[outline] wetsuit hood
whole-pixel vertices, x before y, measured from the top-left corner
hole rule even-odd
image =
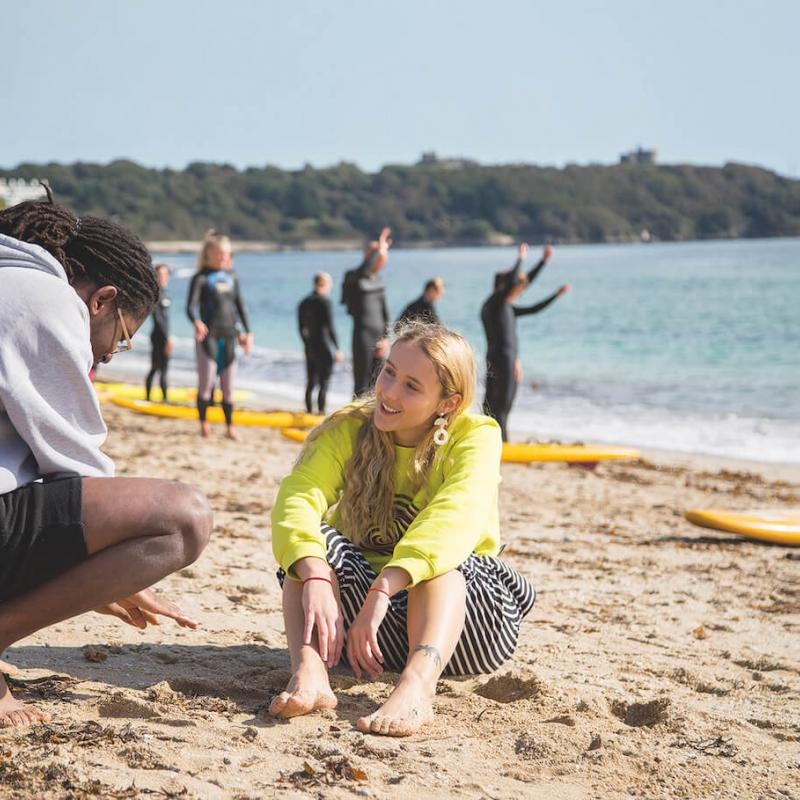
[[[28,243],[0,233],[0,270],[4,268],[30,269],[43,272],[52,276],[68,282],[67,276],[64,267],[46,250],[38,245]]]

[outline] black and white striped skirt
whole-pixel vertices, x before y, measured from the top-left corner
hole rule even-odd
[[[490,673],[500,667],[514,653],[522,621],[534,604],[535,592],[529,581],[498,558],[473,554],[457,568],[464,576],[466,587],[466,614],[465,625],[453,655],[442,674],[451,676]],[[347,631],[364,603],[368,591],[377,575],[358,548],[332,527],[323,524],[321,529],[326,539],[328,564],[335,572],[339,581],[343,615]],[[394,671],[402,671],[408,658],[407,613],[407,591],[402,591],[393,596],[385,618],[378,631],[378,642],[384,657],[384,668]],[[278,576],[282,586],[286,573],[279,569]]]

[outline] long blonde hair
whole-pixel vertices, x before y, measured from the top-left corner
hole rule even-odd
[[[208,266],[208,255],[211,250],[216,249],[231,249],[231,241],[228,236],[218,233],[213,229],[209,229],[206,233],[204,237],[201,249],[198,255],[197,267],[197,271],[200,272]]]
[[[333,413],[310,434],[298,462],[302,460],[321,434],[348,419],[362,420],[353,456],[345,466],[344,489],[339,499],[337,512],[340,526],[356,544],[361,543],[369,531],[389,532],[391,526],[393,510],[395,447],[391,434],[380,430],[374,425],[375,395],[369,394]],[[475,368],[473,351],[465,338],[443,326],[412,322],[398,329],[394,341],[417,345],[431,361],[440,383],[442,400],[460,395],[458,405],[445,416],[449,424],[472,406],[475,387]],[[441,449],[434,444],[435,427],[431,428],[417,445],[409,464],[409,476],[415,493],[422,487],[428,477]]]

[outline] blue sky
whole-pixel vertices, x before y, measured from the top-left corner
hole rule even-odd
[[[238,166],[326,166],[346,159],[372,171],[387,163],[414,163],[425,149],[491,163],[523,162],[553,165],[617,162],[619,153],[640,145],[657,149],[661,163],[721,164],[729,160],[757,164],[800,178],[798,87],[800,4],[794,0],[652,0],[526,0],[406,0],[394,2],[355,0],[226,0],[0,0],[0,109],[0,166],[8,169],[23,161],[100,162],[126,157],[148,166],[180,168],[193,161],[225,162]]]

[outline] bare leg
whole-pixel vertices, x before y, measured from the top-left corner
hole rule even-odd
[[[460,572],[454,570],[410,588],[408,600],[408,621],[409,655],[407,663],[393,692],[384,704],[374,713],[358,720],[357,727],[364,732],[395,736],[406,736],[414,733],[434,716],[432,704],[438,678],[454,652],[464,626],[466,601],[465,580]]]
[[[327,669],[319,653],[315,632],[311,645],[304,645],[303,640],[305,617],[302,602],[302,584],[287,577],[284,582],[283,593],[283,608],[286,633],[292,671],[292,676],[284,692],[277,696],[270,705],[269,712],[273,716],[285,718],[307,714],[317,710],[336,708],[337,700],[330,687]],[[336,583],[335,574],[331,571],[331,578],[338,596],[338,587]]]
[[[210,438],[212,430],[211,425],[205,418],[206,409],[212,400],[216,375],[216,361],[209,357],[204,348],[202,343],[196,341],[196,356],[198,375],[198,408],[200,419],[201,437]]]
[[[88,478],[83,480],[83,520],[88,559],[40,586],[0,604],[0,653],[17,641],[41,629],[136,593],[195,560],[208,542],[212,525],[211,511],[204,496],[190,486],[165,480],[124,478]],[[25,724],[3,680],[0,686],[0,725]]]

